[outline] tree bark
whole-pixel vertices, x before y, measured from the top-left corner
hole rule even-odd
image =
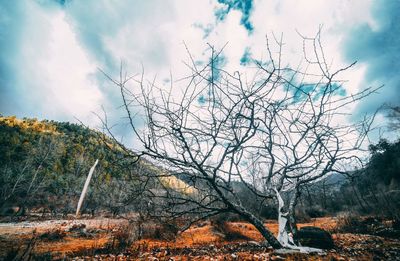
[[[295,189],[290,201],[289,206],[288,212],[289,212],[288,216],[288,220],[291,233],[293,234],[293,238],[295,239],[298,231],[296,217],[295,213],[295,209],[297,205],[300,194],[300,190],[298,185],[296,185]]]
[[[267,229],[261,220],[241,207],[236,208],[236,212],[244,218],[250,223],[256,227],[256,228],[270,245],[275,249],[279,249],[283,247],[282,245],[273,234],[272,232]]]
[[[98,163],[98,159],[97,159],[94,164],[91,168],[88,175],[83,188],[78,204],[76,212],[76,217],[80,216],[79,215],[80,209],[86,194],[89,184],[95,168]]]
[[[293,235],[291,232],[288,222],[289,211],[285,212],[284,211],[284,202],[281,196],[279,191],[276,189],[275,190],[278,202],[278,235],[277,239],[280,243],[282,246],[287,247],[294,245]]]

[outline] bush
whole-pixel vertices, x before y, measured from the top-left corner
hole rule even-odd
[[[243,221],[239,215],[232,213],[228,212],[224,212],[224,213],[219,214],[211,218],[210,217],[210,221],[213,223],[214,222],[236,222]]]
[[[126,250],[131,247],[134,242],[138,239],[138,230],[134,223],[130,222],[128,224],[120,226],[112,230],[112,242],[108,244],[107,243],[106,249],[109,251],[115,251],[115,253],[121,252]]]
[[[175,240],[178,234],[179,230],[179,228],[175,221],[161,222],[156,222],[152,221],[154,222],[146,222],[148,223],[142,225],[141,232],[141,238],[149,239],[166,240],[170,241],[171,240]]]
[[[250,240],[248,237],[242,234],[238,231],[233,229],[223,218],[224,217],[220,215],[215,218],[211,220],[211,224],[216,232],[222,234],[224,238],[226,241],[243,240]]]
[[[42,234],[39,238],[44,241],[56,241],[61,240],[66,236],[66,232],[60,229],[55,229],[57,230],[49,231],[48,231]]]
[[[370,232],[368,228],[367,223],[363,221],[360,217],[353,214],[347,214],[339,217],[338,220],[336,227],[337,232],[344,233],[354,233],[367,234]]]
[[[304,209],[296,209],[295,218],[296,216],[296,221],[299,223],[307,223],[311,221],[311,218]]]
[[[313,207],[311,208],[306,210],[306,214],[311,218],[315,218],[322,217],[326,216],[327,212],[321,208],[319,207]]]
[[[117,230],[113,232],[113,237],[112,248],[121,251],[125,250],[131,246],[135,240],[136,239],[134,231],[132,231],[131,226],[126,226],[128,227],[122,227]]]
[[[179,231],[179,229],[176,223],[174,222],[170,223],[164,223],[160,224],[156,227],[155,236],[156,238],[166,240],[175,240]]]
[[[260,213],[260,215],[262,218],[269,219],[276,219],[276,218],[278,215],[278,211],[276,207],[271,207],[273,206],[265,205],[267,206],[262,206]]]

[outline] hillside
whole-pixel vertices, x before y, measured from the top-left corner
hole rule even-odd
[[[331,175],[326,178],[314,183],[304,186],[298,207],[312,217],[318,217],[328,215],[335,215],[342,212],[356,212],[365,215],[374,215],[397,219],[400,218],[400,140],[389,142],[383,139],[376,144],[371,144],[369,148],[370,152],[370,158],[365,164],[363,168],[351,172],[346,175],[336,174]]]
[[[84,210],[93,212],[102,210],[116,214],[129,208],[129,200],[143,188],[140,187],[141,173],[155,170],[148,164],[135,164],[135,156],[121,145],[117,144],[101,133],[83,126],[66,122],[42,121],[35,119],[19,119],[13,117],[0,117],[0,184],[1,188],[0,201],[0,213],[5,214],[11,211],[21,214],[28,209],[40,210],[44,212],[61,213],[73,213],[80,192],[89,169],[97,158],[100,162],[93,179],[85,203]]]

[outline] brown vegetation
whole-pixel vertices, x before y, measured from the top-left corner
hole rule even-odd
[[[276,251],[262,243],[262,236],[253,225],[243,222],[206,221],[197,223],[185,231],[171,238],[175,231],[172,226],[161,226],[155,222],[147,223],[143,231],[143,239],[137,239],[137,233],[135,225],[125,220],[112,219],[44,222],[39,223],[38,229],[26,225],[21,227],[12,224],[0,226],[0,256],[9,258],[13,256],[25,260],[29,258],[42,260],[81,257],[92,260],[92,258],[112,260],[118,256],[135,260],[147,260],[153,257],[163,260],[206,260],[212,257],[218,260],[348,260],[371,260],[375,257],[388,260],[395,260],[400,252],[400,241],[372,235],[365,235],[336,232],[343,229],[342,224],[342,218],[317,218],[308,223],[301,223],[298,227],[311,226],[316,226],[332,232],[336,247],[332,250],[328,250],[325,254],[312,254],[288,253]],[[278,227],[276,221],[268,221],[264,224],[276,235]]]

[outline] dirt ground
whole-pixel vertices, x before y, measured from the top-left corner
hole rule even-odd
[[[298,253],[288,253],[284,251],[275,251],[271,248],[263,244],[261,235],[252,225],[244,222],[228,222],[229,231],[234,234],[235,238],[229,238],[214,229],[210,222],[204,222],[193,226],[173,239],[148,239],[132,241],[128,238],[130,223],[124,219],[115,219],[99,218],[97,219],[63,220],[55,220],[12,223],[0,223],[0,260],[7,260],[13,257],[18,259],[55,260],[192,260],[400,260],[400,239],[391,239],[368,235],[334,233],[336,225],[336,218],[322,218],[312,219],[312,222],[299,224],[299,227],[308,226],[316,226],[332,232],[336,247],[323,253],[306,254]],[[269,221],[265,224],[273,233],[277,234],[278,224],[274,221]]]

